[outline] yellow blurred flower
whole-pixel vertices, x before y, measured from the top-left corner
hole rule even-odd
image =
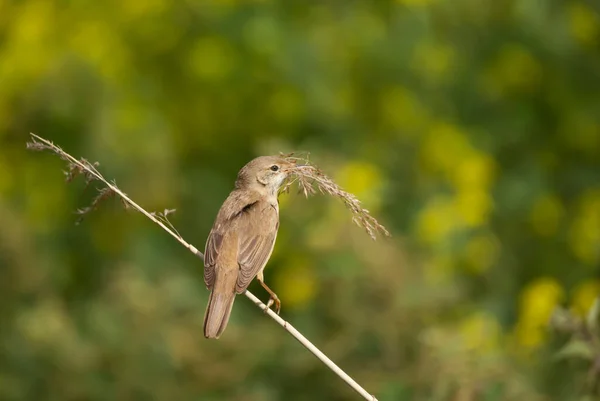
[[[464,160],[471,155],[474,150],[469,142],[467,135],[460,126],[445,122],[436,122],[431,126],[423,143],[421,148],[420,155],[421,160],[425,168],[436,172],[440,172],[449,177],[451,177],[460,161]]]
[[[567,17],[572,36],[580,43],[586,45],[594,45],[597,43],[600,32],[600,18],[595,10],[581,2],[569,2]]]
[[[454,49],[450,46],[440,43],[433,43],[424,41],[417,44],[414,57],[411,62],[411,66],[415,72],[419,74],[432,83],[438,83],[449,77],[453,67],[455,56]]]
[[[145,0],[143,1],[129,1],[117,3],[120,8],[121,14],[123,16],[134,19],[146,17],[150,15],[152,16],[159,15],[165,12],[165,10],[167,7],[167,0]]]
[[[313,264],[302,257],[293,257],[286,260],[286,268],[284,273],[277,275],[274,279],[275,282],[274,287],[278,289],[278,292],[283,304],[291,308],[302,308],[311,302],[314,298],[318,289],[318,280],[316,279]]]
[[[0,20],[0,24],[4,24],[4,17],[11,14],[8,12],[11,11],[12,4],[8,3],[13,3],[8,0],[0,0],[0,16],[1,14]]]
[[[487,352],[496,350],[500,344],[501,336],[501,329],[499,324],[493,316],[487,313],[482,312],[478,312],[472,314],[461,321],[459,325],[459,331],[461,334],[463,345],[466,350],[481,352]]]
[[[415,95],[405,88],[401,87],[394,87],[384,92],[381,99],[382,118],[385,123],[392,127],[392,129],[397,130],[400,135],[409,135],[426,124],[429,117],[427,111]]]
[[[571,303],[571,307],[573,311],[581,316],[585,316],[588,312],[596,298],[600,297],[600,280],[590,280],[582,283],[575,288]]]
[[[484,74],[482,82],[484,91],[489,95],[493,97],[503,96],[510,93],[516,92],[518,93],[523,92],[527,93],[532,92],[537,89],[541,80],[543,70],[542,66],[527,49],[520,45],[514,44],[507,44],[501,48],[498,54]]]
[[[445,196],[438,196],[430,201],[419,213],[417,223],[417,235],[420,240],[426,243],[433,244],[443,242],[456,229],[461,225],[454,207],[452,198]]]
[[[536,280],[529,284],[523,291],[520,298],[519,309],[519,316],[517,324],[515,328],[515,335],[518,345],[525,348],[535,348],[543,342],[547,331],[547,327],[551,314],[564,297],[564,290],[555,279],[548,277],[544,277]]]
[[[491,267],[496,261],[498,257],[500,249],[500,245],[496,237],[490,234],[480,234],[469,240],[464,250],[467,263],[472,272],[477,273],[482,273]]]
[[[443,326],[433,326],[423,332],[421,339],[426,345],[432,349],[437,356],[444,356],[452,359],[452,374],[458,377],[465,376],[460,370],[466,368],[465,364],[487,355],[494,354],[502,345],[503,339],[500,325],[494,316],[481,310],[470,314],[456,323]]]
[[[488,191],[493,181],[495,173],[495,162],[491,157],[474,149],[470,143],[466,133],[458,126],[443,122],[438,122],[431,127],[421,148],[421,160],[424,169],[440,174],[453,184],[457,191],[456,196],[446,210],[439,212],[446,215],[453,214],[453,226],[459,225],[469,227],[481,226],[487,222],[494,203]],[[429,210],[424,216],[424,221],[429,228],[445,226],[433,221],[441,217],[432,215]],[[445,230],[436,229],[439,234]],[[434,232],[430,229],[425,231],[430,233]]]
[[[22,90],[22,86],[30,80],[36,78],[50,67],[48,66],[57,61],[54,55],[55,44],[52,40],[55,36],[55,25],[51,22],[56,19],[56,12],[52,2],[40,1],[19,2],[20,7],[16,7],[14,13],[15,17],[9,20],[5,35],[3,46],[0,47],[0,73],[1,91],[5,93]]]
[[[591,266],[595,266],[600,258],[600,189],[591,189],[582,195],[579,204],[576,217],[573,221],[569,230],[569,243],[574,254],[583,262]]]
[[[55,11],[53,3],[41,0],[31,1],[20,3],[22,5],[17,13],[15,13],[18,17],[11,25],[10,37],[8,43],[15,42],[22,44],[31,44],[33,45],[42,43],[52,30],[53,19],[55,18]]]
[[[493,158],[486,154],[474,150],[468,153],[468,155],[455,163],[454,168],[450,173],[450,179],[456,188],[460,190],[473,189],[486,189],[490,187],[493,181],[495,175],[496,165]]]
[[[473,190],[459,191],[454,201],[454,203],[457,214],[461,217],[462,222],[468,227],[475,227],[483,225],[488,221],[491,210],[492,212],[493,204],[492,199],[487,191],[479,190]]]
[[[354,194],[364,203],[365,207],[372,211],[376,210],[380,207],[381,201],[380,192],[384,184],[382,174],[378,167],[368,162],[352,161],[342,166],[338,171],[335,178],[339,185],[347,191]]]
[[[549,194],[545,194],[536,200],[530,213],[530,220],[534,230],[539,236],[552,236],[557,232],[562,216],[564,212],[561,201],[556,196]]]
[[[129,53],[121,38],[112,26],[104,21],[98,20],[81,20],[73,27],[73,34],[68,38],[70,47],[81,59],[88,62],[94,67],[106,78],[117,80],[125,75],[126,70],[132,67],[129,58]]]

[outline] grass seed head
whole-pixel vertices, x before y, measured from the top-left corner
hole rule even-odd
[[[364,228],[372,239],[376,239],[378,233],[386,236],[390,236],[389,231],[372,216],[367,209],[363,208],[360,201],[355,195],[345,191],[317,167],[311,164],[308,157],[297,157],[292,154],[282,155],[287,161],[294,163],[294,167],[289,170],[289,178],[282,191],[289,192],[290,187],[294,184],[298,184],[299,192],[303,193],[305,197],[313,195],[318,191],[322,194],[326,194],[341,199],[345,205],[351,212],[353,216],[352,221],[360,227]]]

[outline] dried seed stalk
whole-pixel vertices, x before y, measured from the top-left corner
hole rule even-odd
[[[290,170],[290,178],[282,190],[287,192],[293,183],[297,183],[300,191],[307,197],[316,193],[317,189],[321,193],[340,198],[353,215],[352,220],[356,225],[365,229],[371,238],[375,240],[377,233],[387,236],[391,236],[388,230],[371,215],[368,210],[362,207],[360,200],[354,195],[344,190],[318,168],[310,163],[308,158],[294,157],[293,154],[281,155],[288,161],[295,163],[295,167]]]

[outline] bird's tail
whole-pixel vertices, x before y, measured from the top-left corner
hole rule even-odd
[[[235,298],[235,292],[227,293],[218,292],[213,290],[210,295],[204,319],[204,336],[207,338],[213,338],[217,339],[224,331],[227,325]]]

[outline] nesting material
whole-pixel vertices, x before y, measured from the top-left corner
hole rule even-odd
[[[296,157],[292,154],[288,155],[281,155],[287,160],[296,164],[289,172],[289,177],[287,183],[282,187],[282,191],[287,192],[293,184],[297,184],[300,192],[306,196],[313,195],[318,192],[339,198],[352,213],[352,221],[357,225],[365,229],[371,238],[375,240],[378,234],[386,236],[390,236],[389,231],[372,216],[367,209],[363,208],[360,201],[356,196],[344,190],[318,168],[309,162],[308,158]]]

